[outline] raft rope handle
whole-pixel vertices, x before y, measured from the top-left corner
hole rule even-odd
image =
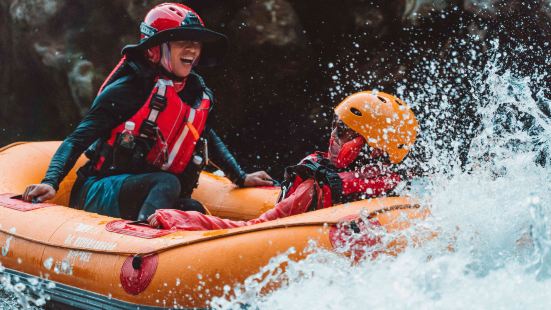
[[[208,148],[208,141],[205,137],[204,142],[204,147],[203,154],[205,158],[205,165],[213,167],[221,171],[223,170],[214,162],[210,160]]]
[[[186,246],[206,241],[209,241],[221,238],[239,235],[251,232],[255,232],[272,229],[288,228],[290,227],[334,225],[340,223],[340,221],[320,221],[318,222],[297,223],[285,224],[281,224],[273,226],[260,227],[252,230],[244,230],[236,231],[221,235],[215,235],[204,238],[187,241],[163,247],[147,252],[141,252],[111,251],[94,249],[70,247],[70,246],[56,244],[27,237],[22,236],[18,234],[10,232],[0,227],[0,232],[13,237],[43,245],[63,249],[81,251],[111,255],[145,256],[165,252],[182,246]],[[404,209],[418,209],[422,206],[418,204],[402,204],[383,208],[370,212],[367,216],[368,219],[382,213]]]

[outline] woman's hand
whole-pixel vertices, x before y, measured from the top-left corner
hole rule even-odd
[[[266,186],[274,186],[274,183],[272,178],[264,171],[256,171],[258,172],[251,173],[246,175],[243,185],[245,187]]]
[[[22,196],[23,200],[30,202],[36,202],[40,203],[51,199],[56,195],[56,191],[51,185],[47,184],[32,184],[27,187],[24,192]]]

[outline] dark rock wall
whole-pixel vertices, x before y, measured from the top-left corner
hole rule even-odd
[[[546,1],[450,0],[382,0],[376,1],[354,0],[225,0],[192,0],[184,2],[197,10],[209,27],[229,35],[231,48],[223,67],[201,71],[216,94],[218,101],[215,117],[218,130],[247,169],[267,168],[279,177],[282,167],[295,162],[311,150],[326,148],[331,108],[352,91],[375,88],[394,92],[399,83],[410,85],[409,91],[422,84],[425,77],[412,75],[412,68],[422,62],[424,57],[447,59],[458,41],[473,35],[479,35],[480,50],[484,50],[490,38],[498,38],[503,42],[534,44],[539,47],[540,53],[526,55],[524,65],[516,65],[516,69],[530,71],[530,63],[544,61],[550,37],[551,3]],[[61,139],[71,131],[88,108],[101,82],[118,60],[120,50],[125,44],[137,41],[139,23],[149,8],[162,1],[138,0],[127,1],[121,0],[5,0],[0,3],[0,145],[22,140]],[[459,109],[458,120],[474,113],[467,109]]]

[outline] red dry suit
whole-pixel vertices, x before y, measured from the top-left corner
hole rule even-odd
[[[153,216],[156,221],[163,229],[183,230],[206,230],[225,229],[256,224],[331,206],[338,203],[379,196],[393,190],[401,180],[400,175],[391,171],[387,165],[372,165],[349,171],[336,172],[334,167],[330,162],[327,153],[318,152],[308,156],[297,165],[286,168],[286,178],[293,178],[282,190],[282,199],[272,208],[255,219],[247,221],[236,221],[202,214],[198,212],[190,211],[186,212],[172,209],[157,210]]]

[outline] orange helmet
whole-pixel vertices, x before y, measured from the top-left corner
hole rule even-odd
[[[413,112],[402,100],[389,94],[381,92],[364,91],[351,95],[342,101],[335,109],[335,113],[340,120],[349,127],[365,138],[369,146],[385,151],[388,155],[391,162],[395,164],[399,163],[404,159],[415,142],[418,130],[418,122]]]

